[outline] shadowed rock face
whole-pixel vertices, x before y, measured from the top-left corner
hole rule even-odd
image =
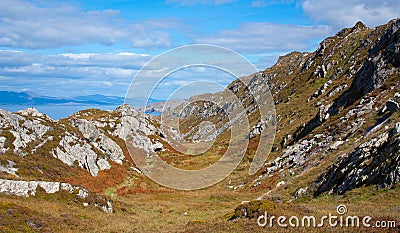
[[[290,174],[280,178],[289,181],[306,175],[309,169],[321,169],[319,178],[308,187],[299,187],[293,198],[306,194],[319,195],[323,193],[340,194],[364,185],[376,185],[380,187],[392,187],[399,182],[399,161],[398,114],[400,103],[400,70],[400,19],[395,19],[384,25],[371,29],[360,23],[351,28],[344,29],[335,35],[324,40],[314,53],[292,53],[282,57],[274,66],[264,71],[262,81],[266,82],[272,93],[277,107],[277,140],[274,145],[275,156],[274,160],[265,164],[265,171],[253,182],[255,187],[269,182],[268,178],[275,175]],[[251,138],[263,128],[255,122]],[[323,165],[326,159],[336,162],[333,166]],[[353,148],[351,152],[347,148]]]
[[[386,131],[362,144],[355,149],[336,164],[332,165],[311,187],[315,190],[315,196],[325,192],[329,194],[343,194],[352,189],[366,185],[374,185],[391,188],[400,180],[400,152],[399,148],[400,138],[398,134],[398,127],[400,123],[397,123],[391,131]],[[390,77],[395,77],[394,81],[397,81],[397,87],[394,85],[388,88],[398,90],[400,59],[400,19],[392,21],[387,25],[383,34],[379,36],[374,45],[369,51],[367,59],[363,66],[357,73],[349,90],[339,97],[327,111],[327,114],[339,114],[342,106],[349,106],[359,99],[363,98],[378,88],[385,84]],[[383,109],[384,115],[378,119],[377,123],[368,129],[375,133],[391,116],[399,110],[398,93],[396,93],[394,98],[387,100]],[[316,126],[310,124],[317,122],[313,119],[307,126],[309,126],[308,133]],[[369,111],[373,112],[374,108],[369,108]],[[374,105],[376,99],[371,103]]]
[[[276,203],[285,202],[292,202],[302,196],[307,196],[305,203],[310,198],[325,194],[332,195],[341,195],[353,189],[365,186],[375,186],[379,188],[397,188],[400,180],[400,124],[399,119],[400,93],[400,19],[395,19],[384,25],[372,29],[359,22],[352,28],[345,28],[333,36],[322,41],[314,53],[291,53],[281,57],[275,65],[265,70],[258,81],[267,83],[275,100],[277,117],[277,132],[271,160],[264,165],[264,169],[251,183],[253,189],[265,188],[265,193],[253,201],[239,205],[236,209],[233,217],[257,218],[268,208],[267,204],[271,201]],[[263,129],[254,121],[251,138]],[[235,82],[231,86],[238,86]],[[267,206],[260,207],[263,203]]]
[[[349,89],[328,105],[329,107],[320,110],[317,115],[302,128],[300,128],[296,134],[295,140],[298,140],[304,137],[327,120],[330,115],[335,115],[339,114],[340,108],[349,106],[367,94],[370,93],[385,83],[387,79],[394,75],[398,75],[400,64],[400,19],[390,21],[387,25],[376,28],[366,37],[366,41],[360,44],[356,49],[354,54],[359,54],[366,50],[368,51],[368,55],[365,59],[365,61],[361,67],[356,73]],[[367,29],[364,27],[357,27],[357,25],[352,29],[365,30]],[[375,40],[375,44],[371,44],[371,40]],[[322,118],[321,115],[327,116]],[[312,95],[315,97],[319,95]],[[322,53],[317,51],[318,54]],[[329,82],[329,80],[323,87]],[[356,65],[355,63],[352,67]]]
[[[312,189],[315,189],[315,195],[320,195],[321,193],[328,192],[328,194],[343,194],[351,189],[365,185],[378,185],[378,187],[385,187],[390,188],[400,181],[400,136],[399,131],[400,121],[389,133],[387,132],[379,135],[364,143],[348,154],[336,164],[332,165],[324,174],[322,174],[312,186]]]

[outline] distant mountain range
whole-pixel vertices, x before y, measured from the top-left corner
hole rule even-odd
[[[119,105],[124,103],[125,99],[124,97],[112,96],[107,96],[98,94],[82,96],[70,97],[59,97],[43,96],[30,92],[22,92],[4,91],[0,91],[0,105]],[[139,99],[135,100],[129,100],[128,103],[133,106],[141,106],[146,104],[146,100]],[[149,103],[159,102],[162,100],[149,99]]]

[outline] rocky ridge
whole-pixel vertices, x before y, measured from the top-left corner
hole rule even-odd
[[[157,134],[158,130],[150,116],[144,115],[127,105],[122,105],[113,111],[105,111],[93,109],[81,111],[67,118],[56,121],[32,108],[13,113],[0,109],[0,193],[21,196],[35,196],[39,187],[47,194],[54,194],[62,191],[75,195],[84,206],[95,206],[108,213],[113,211],[112,203],[108,200],[89,191],[81,185],[80,179],[75,179],[74,184],[70,184],[66,182],[59,182],[71,176],[84,175],[85,171],[94,177],[98,176],[100,171],[111,170],[119,166],[133,166],[125,147],[126,135],[134,135],[132,142],[134,146],[146,151],[163,149],[163,143],[150,139],[152,135]],[[81,169],[79,174],[72,174],[68,168]],[[42,178],[44,181],[35,181],[34,178]]]
[[[154,151],[169,151],[162,142],[166,133],[191,142],[211,141],[228,132],[232,124],[245,114],[250,120],[249,138],[251,147],[257,142],[259,134],[272,126],[276,126],[275,142],[269,160],[255,176],[248,179],[239,176],[240,185],[236,185],[234,180],[229,179],[228,189],[271,189],[258,199],[273,199],[275,194],[287,188],[293,189],[289,203],[303,195],[316,196],[324,194],[343,194],[355,188],[365,185],[374,185],[391,188],[399,181],[399,87],[400,19],[395,19],[386,24],[372,29],[358,22],[353,28],[347,28],[322,41],[314,53],[294,52],[281,57],[275,65],[267,70],[244,77],[248,85],[238,80],[230,84],[227,89],[236,95],[245,109],[230,122],[227,116],[237,108],[236,103],[227,100],[224,92],[206,96],[215,104],[200,100],[203,96],[193,96],[188,102],[165,114],[179,118],[181,125],[179,129],[160,129],[158,119],[141,113],[126,105],[122,105],[113,111],[87,110],[79,112],[68,118],[55,121],[33,109],[12,113],[0,109],[0,172],[6,183],[11,180],[22,180],[29,187],[31,178],[23,162],[33,156],[52,159],[62,168],[78,168],[95,177],[120,166],[131,165],[124,143],[129,134],[131,144],[147,152]],[[271,91],[276,110],[270,112],[261,120],[256,100],[263,96],[267,87]],[[45,182],[61,182],[48,174],[44,166],[28,167],[36,174],[43,174]],[[310,180],[307,175],[310,170],[318,171],[318,178]],[[296,187],[299,180],[304,181],[305,186]],[[254,148],[249,148],[248,162]],[[206,120],[213,124],[201,124]],[[272,181],[274,188],[268,186]]]
[[[243,187],[256,190],[265,189],[265,193],[256,200],[244,203],[237,207],[231,219],[241,217],[252,218],[264,213],[261,206],[273,203],[289,203],[306,200],[322,195],[343,195],[354,189],[366,186],[391,189],[397,187],[400,180],[399,148],[400,64],[400,19],[394,19],[384,25],[372,29],[359,22],[352,28],[345,28],[333,36],[322,41],[314,53],[301,53],[295,52],[281,57],[274,66],[264,71],[261,76],[268,85],[273,95],[277,111],[277,132],[274,147],[269,159],[264,168],[253,181]]]
[[[245,108],[246,114],[251,120],[249,138],[257,141],[257,136],[271,124],[276,124],[277,130],[276,138],[270,158],[271,162],[265,163],[265,168],[252,183],[252,187],[262,188],[264,183],[269,183],[268,178],[278,176],[286,183],[299,179],[305,171],[312,168],[327,169],[325,160],[334,163],[336,158],[342,158],[345,150],[350,147],[357,151],[356,147],[375,139],[381,135],[390,134],[389,130],[397,123],[399,105],[400,63],[400,19],[394,19],[384,25],[374,28],[369,28],[359,21],[353,28],[345,28],[336,34],[322,41],[316,51],[312,53],[293,52],[279,58],[276,64],[262,72],[245,77],[249,84],[245,86],[239,79],[228,86],[229,90],[237,95],[241,103]],[[230,126],[226,115],[236,107],[233,102],[226,102],[223,92],[206,96],[214,103],[195,101],[203,96],[194,96],[188,100],[194,104],[179,107],[169,114],[177,114],[183,123],[181,131],[184,139],[194,141],[199,140],[208,141],[213,140],[226,131]],[[256,101],[268,87],[271,92],[276,106],[276,118],[259,119]],[[374,168],[381,176],[385,172],[396,176],[396,166],[387,160],[382,159],[384,166],[393,167],[391,171]],[[342,192],[330,192],[336,195],[358,187],[358,182],[346,182]],[[206,120],[212,122],[216,128],[204,127],[200,123]],[[380,184],[375,175],[367,179],[371,180],[364,184]],[[385,157],[395,154],[395,144],[389,144],[393,151]],[[185,128],[185,122],[190,122],[192,126]],[[329,180],[333,183],[340,183],[340,180]],[[361,168],[352,167],[348,172]],[[382,185],[391,187],[388,182]],[[393,177],[394,183],[399,181]]]
[[[400,74],[399,76],[400,30],[400,19],[394,19],[384,25],[370,29],[360,22],[351,28],[345,28],[336,34],[322,41],[316,51],[312,53],[294,52],[281,57],[275,65],[262,72],[245,77],[249,81],[248,87],[238,80],[229,85],[228,89],[237,95],[251,121],[249,138],[257,141],[257,135],[267,128],[268,123],[276,124],[277,130],[276,138],[270,158],[271,162],[265,163],[265,168],[251,184],[251,187],[262,188],[264,183],[268,185],[270,177],[278,177],[288,186],[292,180],[301,179],[303,173],[312,168],[318,167],[325,174],[326,164],[334,163],[338,159],[353,152],[347,151],[349,147],[356,151],[358,146],[377,139],[381,135],[391,135],[389,131],[398,121]],[[225,102],[223,92],[206,96],[215,103],[197,101],[201,96],[192,97],[189,101],[195,103],[176,109],[172,114],[177,114],[183,123],[181,131],[185,140],[213,140],[230,128],[226,113],[237,107],[231,102]],[[259,119],[255,100],[268,88],[271,92],[276,106],[276,120],[271,118]],[[397,164],[387,157],[396,153],[396,143],[389,145],[391,153],[383,155],[381,166],[391,167],[393,170],[383,170],[376,168],[377,163],[372,164],[373,168],[369,168],[381,175],[386,174],[396,177]],[[369,180],[366,184],[379,184],[390,187],[399,181],[392,177],[390,183],[377,181],[377,175],[361,178],[356,175],[360,179]],[[340,192],[333,191],[332,194],[340,194],[357,187],[360,183],[348,181],[343,184],[347,188],[342,188]],[[214,123],[215,129],[202,128],[200,123],[206,120]],[[349,173],[362,168],[349,166]],[[186,127],[184,122],[190,122],[197,127]],[[330,180],[331,183],[340,183],[340,180]],[[371,152],[371,157],[378,156]],[[363,149],[373,149],[368,146]],[[298,187],[304,190],[308,187]],[[317,190],[316,195],[322,193]]]
[[[97,176],[99,171],[106,170],[111,168],[111,162],[120,165],[127,161],[128,154],[124,154],[121,143],[118,139],[125,140],[125,137],[129,134],[134,136],[133,144],[147,151],[151,150],[162,149],[163,145],[159,143],[154,143],[149,139],[148,135],[156,134],[157,130],[148,116],[143,115],[127,105],[122,105],[113,112],[99,111],[99,117],[93,116],[97,113],[88,111],[84,112],[79,112],[68,118],[56,122],[43,114],[32,108],[14,113],[9,112],[4,110],[0,110],[0,123],[1,127],[0,134],[0,150],[2,154],[8,153],[10,159],[2,162],[1,170],[18,177],[18,163],[11,158],[17,156],[22,157],[37,153],[38,150],[57,159],[71,167],[76,166],[86,169],[93,176]],[[100,115],[108,115],[115,117],[106,119]],[[55,147],[48,148],[51,143]],[[44,152],[42,147],[46,147]]]

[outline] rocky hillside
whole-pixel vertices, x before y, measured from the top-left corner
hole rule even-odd
[[[400,180],[400,122],[398,122],[393,129],[371,138],[366,142],[362,144],[346,155],[335,164],[329,167],[327,171],[322,175],[318,179],[314,184],[316,188],[315,195],[318,195],[324,192],[331,194],[343,194],[351,189],[365,185],[376,185],[380,188],[393,188]]]
[[[400,110],[400,19],[395,19],[384,25],[374,28],[368,28],[360,22],[351,28],[346,28],[321,42],[317,50],[311,53],[293,52],[279,58],[278,62],[270,68],[231,83],[226,91],[206,96],[215,102],[201,101],[202,96],[195,96],[183,104],[166,112],[166,117],[179,117],[180,129],[160,129],[160,118],[143,114],[124,104],[112,112],[93,109],[81,111],[67,118],[55,121],[33,109],[29,109],[13,113],[0,109],[0,192],[24,196],[35,195],[37,189],[44,189],[46,193],[66,192],[81,198],[84,193],[99,194],[92,203],[107,212],[112,212],[111,202],[101,198],[102,194],[111,192],[110,199],[114,194],[129,195],[139,192],[167,192],[146,179],[132,161],[124,143],[129,134],[133,146],[147,153],[156,152],[164,160],[175,166],[188,169],[205,167],[219,159],[228,145],[231,126],[238,118],[229,123],[228,115],[238,108],[235,103],[226,98],[227,91],[234,93],[244,107],[243,112],[249,119],[249,146],[244,160],[232,174],[211,189],[226,192],[239,192],[251,195],[257,194],[259,200],[246,202],[238,207],[230,219],[246,216],[251,212],[257,212],[262,203],[291,203],[306,198],[344,194],[361,187],[395,188],[400,179]],[[249,167],[261,138],[262,132],[276,130],[274,143],[267,148],[272,151],[266,164],[254,175],[248,175]],[[190,156],[178,152],[168,145],[167,135],[184,141],[198,143],[215,141],[214,146],[202,155]],[[267,88],[271,91],[274,106],[262,119],[257,100],[266,95]],[[87,200],[83,198],[84,205],[89,205]],[[214,124],[202,124],[205,120]]]
[[[157,130],[152,122],[151,117],[143,115],[127,105],[122,105],[114,111],[105,111],[93,109],[81,111],[67,118],[56,121],[32,108],[13,113],[0,109],[0,192],[20,196],[35,196],[39,186],[46,193],[55,193],[61,191],[74,195],[86,206],[90,204],[97,206],[105,212],[112,212],[112,205],[110,201],[95,194],[100,193],[107,187],[111,187],[124,181],[127,171],[134,169],[139,172],[133,165],[126,149],[124,140],[127,134],[135,134],[135,145],[146,150],[158,150],[163,149],[163,144],[152,141],[148,135],[156,134]]]
[[[277,149],[283,150],[267,170],[267,172],[275,170],[288,169],[291,176],[296,175],[308,168],[316,166],[324,167],[327,160],[340,165],[334,165],[325,173],[332,178],[326,180],[322,177],[318,178],[316,195],[340,185],[341,188],[334,189],[333,193],[341,194],[363,184],[378,184],[389,187],[398,181],[398,142],[396,138],[397,126],[399,119],[399,88],[400,19],[391,21],[385,25],[373,29],[367,28],[359,22],[352,28],[344,29],[332,37],[325,39],[314,53],[301,56],[293,54],[281,59],[282,66],[279,62],[276,66],[290,71],[286,60],[302,59],[296,72],[289,76],[288,85],[283,89],[289,89],[290,95],[276,93],[276,99],[282,99],[277,108],[288,114],[282,115],[279,126],[291,125],[291,130],[279,135],[281,139]],[[265,72],[269,73],[278,67],[273,67]],[[303,87],[297,86],[303,82],[307,84]],[[348,180],[341,176],[353,177]]]
[[[400,19],[395,19],[387,24],[371,29],[359,22],[352,28],[343,29],[335,35],[322,41],[314,53],[304,53],[294,52],[280,58],[276,64],[263,72],[264,81],[269,85],[275,100],[277,112],[277,133],[273,152],[270,156],[272,161],[267,163],[264,171],[251,183],[255,189],[267,188],[266,193],[258,199],[294,201],[302,196],[312,197],[328,194],[343,194],[356,188],[373,185],[378,188],[394,188],[400,179],[399,135],[400,77]],[[239,216],[249,207],[240,206]],[[270,189],[271,182],[275,184],[274,188]]]
[[[330,190],[337,185],[341,185],[340,191],[334,188],[333,193],[342,193],[364,184],[379,184],[384,187],[390,187],[399,181],[398,147],[398,142],[390,132],[399,120],[399,108],[400,24],[400,19],[395,19],[386,24],[372,29],[359,22],[352,28],[345,28],[333,36],[322,41],[316,51],[312,53],[294,52],[281,57],[275,65],[262,72],[243,78],[249,80],[247,86],[238,80],[229,85],[228,89],[236,94],[245,108],[251,127],[249,136],[252,140],[250,146],[258,141],[257,134],[269,127],[264,127],[269,122],[273,123],[274,119],[260,119],[255,99],[262,95],[268,86],[274,99],[276,110],[276,124],[277,132],[270,161],[252,184],[263,187],[263,183],[270,184],[269,177],[278,175],[285,184],[297,179],[305,172],[316,167],[322,171],[330,164],[342,158],[336,172],[348,174],[346,182],[331,169],[326,173],[333,178],[320,177],[312,186],[321,185],[314,194]],[[225,133],[229,127],[227,115],[235,105],[224,100],[223,93],[217,93],[210,97],[216,104],[198,100],[201,96],[192,97],[189,101],[194,103],[178,109],[169,114],[179,114],[184,139],[209,141]],[[199,123],[205,120],[211,120],[217,128],[210,130]],[[379,151],[381,157],[364,169],[366,161],[378,156],[372,151]],[[354,156],[362,157],[357,163],[349,165],[349,161],[354,161]],[[359,154],[360,149],[370,151],[366,157]],[[380,145],[372,145],[375,141],[379,141]],[[381,176],[387,176],[383,181]],[[351,179],[363,180],[357,182]],[[378,165],[386,168],[379,169]]]
[[[276,124],[277,132],[270,161],[254,182],[259,186],[265,177],[277,172],[287,182],[311,167],[324,166],[334,161],[343,150],[353,146],[355,151],[348,156],[355,156],[358,146],[373,141],[384,134],[389,135],[398,117],[399,99],[399,35],[400,19],[379,27],[371,29],[359,22],[352,28],[343,29],[335,35],[322,41],[316,51],[312,53],[293,52],[280,58],[274,66],[262,72],[243,78],[248,85],[238,80],[229,85],[228,89],[240,99],[250,120],[250,130],[249,137],[254,143],[250,143],[250,157],[253,146],[259,140],[257,136],[271,124]],[[76,168],[80,173],[84,169],[95,177],[102,171],[106,171],[125,164],[130,164],[124,141],[127,135],[133,135],[133,145],[147,152],[154,151],[175,152],[164,145],[163,137],[166,132],[161,132],[157,118],[143,115],[128,106],[124,105],[113,111],[89,110],[79,112],[68,118],[55,121],[33,109],[12,113],[0,110],[0,151],[2,155],[0,159],[1,178],[24,179],[39,178],[51,181],[59,181],[71,176],[68,168]],[[192,142],[210,141],[228,133],[232,122],[228,122],[227,115],[235,109],[234,103],[226,100],[223,92],[208,97],[223,107],[214,106],[208,102],[196,101],[202,96],[194,96],[189,101],[195,104],[183,105],[167,112],[169,116],[178,114],[181,122],[180,135],[173,135]],[[267,86],[272,93],[276,109],[276,119],[272,118],[273,112],[265,119],[261,119],[255,100],[264,95]],[[319,181],[324,188],[317,188],[316,193],[330,190],[336,181],[320,178],[326,182]],[[333,193],[341,193],[357,186],[354,182],[348,182],[352,187],[343,188]],[[215,123],[215,129],[199,123],[205,120]],[[34,160],[47,162],[32,167]],[[386,136],[392,145],[397,143]],[[348,172],[358,168],[354,164]],[[398,178],[393,178],[392,182],[397,182]],[[395,177],[397,173],[390,174]],[[325,182],[330,184],[328,188]]]
[[[0,109],[0,164],[1,178],[24,180],[67,181],[75,181],[78,185],[83,183],[78,180],[80,176],[88,174],[95,178],[101,173],[111,173],[116,169],[126,169],[133,165],[127,152],[124,141],[126,134],[132,134],[136,136],[134,142],[141,144],[135,145],[146,150],[158,150],[163,149],[163,144],[152,141],[147,135],[157,134],[157,130],[153,124],[150,116],[145,116],[125,104],[113,111],[105,111],[92,109],[79,112],[67,118],[56,121],[32,108],[14,113]]]

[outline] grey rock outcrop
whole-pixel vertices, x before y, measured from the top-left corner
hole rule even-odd
[[[349,73],[349,77],[354,77],[349,89],[332,102],[327,105],[330,109],[324,109],[323,113],[326,115],[337,115],[342,108],[350,106],[367,94],[370,93],[380,87],[392,76],[398,76],[400,64],[400,60],[399,55],[400,51],[399,47],[400,41],[400,19],[391,20],[387,25],[375,28],[369,33],[377,37],[376,41],[372,43],[365,61],[357,70],[354,70]],[[304,137],[313,130],[321,125],[321,111],[319,111],[317,115],[306,124],[306,127],[300,127],[297,131],[295,137],[296,141]],[[355,27],[351,29],[351,33],[354,33],[362,29]],[[320,49],[315,52],[316,55],[313,59],[321,54]],[[394,110],[398,108],[396,106],[392,104]],[[363,43],[358,48],[363,49]],[[321,56],[326,60],[329,56],[325,57]],[[349,30],[344,30],[343,33],[344,33]]]
[[[325,192],[329,194],[343,194],[352,189],[365,185],[378,185],[378,187],[386,187],[391,188],[395,184],[400,181],[400,137],[398,131],[399,122],[390,132],[383,133],[371,139],[357,147],[356,149],[347,155],[337,163],[328,168],[328,171],[321,175],[311,187],[315,195],[319,195]]]
[[[317,114],[314,118],[307,123],[300,127],[295,134],[295,139],[296,141],[304,137],[309,134],[312,130],[324,123],[330,116],[329,110],[332,104],[330,104],[326,106],[325,105],[321,105]]]
[[[124,158],[123,150],[118,146],[118,144],[111,139],[105,135],[92,123],[84,119],[73,119],[71,124],[79,129],[83,135],[91,144],[102,152],[106,157],[115,162],[121,165]]]
[[[314,93],[312,94],[311,99],[314,99],[325,93],[326,89],[332,84],[332,80],[328,80],[325,84]]]
[[[377,41],[371,49],[366,63],[360,71],[359,75],[357,75],[352,86],[356,92],[363,94],[373,91],[384,83],[387,78],[394,74],[400,65],[400,60],[399,56],[400,50],[398,49],[398,45],[400,42],[400,19],[390,21],[384,33]],[[384,64],[392,64],[392,67],[389,67]]]
[[[111,169],[111,162],[122,164],[125,160],[125,155],[120,144],[123,140],[116,140],[119,138],[126,140],[127,136],[131,137],[133,145],[147,152],[154,151],[163,150],[165,146],[159,141],[150,139],[149,135],[157,134],[162,135],[154,124],[154,119],[150,116],[138,112],[128,105],[121,105],[116,110],[107,112],[95,109],[76,113],[67,120],[55,121],[33,108],[30,108],[13,113],[0,109],[0,154],[8,153],[10,152],[16,155],[25,156],[33,155],[37,153],[48,154],[53,157],[70,166],[78,166],[88,171],[93,176],[97,176],[100,170]],[[6,165],[1,165],[3,171],[14,175],[13,170]]]
[[[18,113],[24,116],[41,117],[46,117],[46,118],[48,117],[44,114],[40,113],[37,109],[33,108],[26,108],[28,109],[18,111],[17,113]]]
[[[400,134],[400,122],[397,122],[395,126],[391,132],[390,136],[397,135],[395,134]]]
[[[248,138],[252,138],[262,133],[262,131],[266,130],[268,126],[274,124],[274,120],[273,122],[274,117],[272,116],[267,116],[266,118],[261,120],[254,126],[253,127],[250,132],[248,136]]]
[[[24,181],[8,180],[0,179],[0,192],[12,195],[23,196],[35,196],[38,187],[39,187],[43,188],[46,193],[54,193],[59,191],[60,189],[60,183],[58,182],[33,181]]]
[[[298,168],[302,168],[306,167],[308,163],[314,164],[319,162],[317,161],[310,161],[311,158],[315,158],[314,155],[322,155],[325,153],[330,153],[330,149],[331,150],[338,147],[344,143],[343,141],[335,141],[333,137],[322,134],[318,134],[313,137],[309,139],[304,139],[292,145],[287,146],[279,157],[275,158],[272,162],[266,164],[266,168],[264,173],[267,175],[271,175],[276,172],[280,171],[284,169],[289,169],[291,175],[297,175],[291,170]]]
[[[80,198],[86,207],[85,202],[86,204],[89,198],[92,201],[97,199],[93,197],[98,195],[92,194],[87,190],[78,186],[74,186],[70,184],[66,183],[55,182],[41,181],[30,181],[14,180],[10,180],[0,179],[0,193],[4,193],[9,195],[13,195],[27,197],[36,195],[38,188],[42,188],[46,194],[53,194],[58,192],[63,191],[73,194]],[[101,202],[94,202],[93,205],[97,207],[103,211],[107,213],[112,213],[113,211],[112,203],[106,199]],[[90,198],[91,194],[92,198]]]
[[[121,105],[114,111],[121,113],[121,123],[117,124],[115,128],[114,135],[119,137],[125,139],[127,135],[134,133],[139,132],[145,135],[150,135],[156,133],[156,129],[154,125],[150,123],[150,117],[138,112],[134,109],[128,105]]]
[[[91,146],[84,141],[81,140],[74,135],[66,134],[61,140],[57,148],[52,152],[54,157],[60,160],[70,166],[73,166],[76,160],[79,166],[86,169],[90,172],[92,176],[97,176],[99,169],[96,162],[98,158],[97,154],[92,150]]]
[[[106,161],[108,160],[102,159],[98,159],[97,162],[97,164],[100,169],[100,170],[104,170],[112,168],[111,167],[111,165]]]
[[[0,125],[1,129],[6,129],[13,135],[15,139],[13,142],[14,149],[14,153],[24,155],[28,152],[23,152],[23,149],[27,148],[28,144],[37,140],[41,139],[45,133],[52,129],[43,123],[43,119],[39,118],[44,115],[38,113],[37,110],[33,109],[20,111],[20,114],[24,114],[27,116],[34,116],[32,115],[39,117],[32,119],[28,118],[0,109]],[[3,148],[2,152],[5,152]]]
[[[115,128],[113,132],[113,136],[128,140],[128,135],[131,140],[130,141],[134,146],[143,149],[147,154],[151,151],[158,150],[163,148],[163,146],[159,144],[153,145],[153,143],[147,135],[153,135],[159,133],[155,126],[151,122],[150,117],[138,112],[134,109],[128,105],[120,105],[115,111],[121,114],[121,123],[116,124]]]

